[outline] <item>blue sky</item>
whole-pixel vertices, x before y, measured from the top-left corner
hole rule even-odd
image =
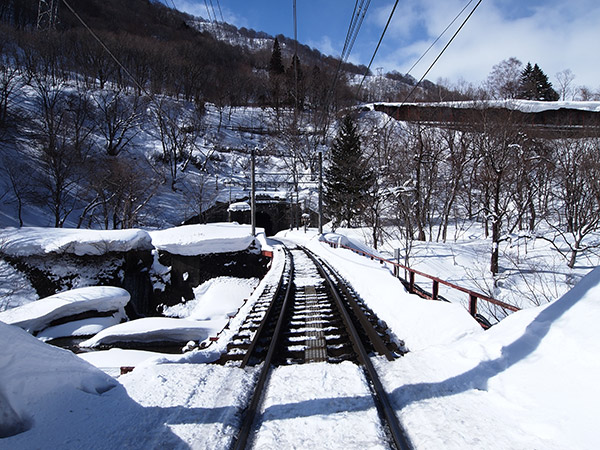
[[[587,86],[593,89],[600,88],[600,54],[598,47],[600,40],[600,2],[595,0],[484,0],[478,9],[427,77],[433,81],[444,78],[455,84],[462,79],[478,84],[486,78],[494,64],[514,56],[524,62],[538,63],[554,82],[556,72],[569,69],[575,74],[574,84]],[[405,73],[466,4],[470,0],[401,0],[372,68],[382,67],[386,71],[396,70]],[[172,0],[161,0],[186,12],[207,18],[206,2],[217,10],[220,5],[225,21],[237,26],[293,37],[293,0]],[[337,57],[342,50],[355,2],[351,0],[297,0],[298,41]],[[368,64],[393,6],[394,0],[372,0],[349,60],[356,63]],[[415,69],[410,73],[416,78],[420,78],[477,0],[473,0],[469,8]]]

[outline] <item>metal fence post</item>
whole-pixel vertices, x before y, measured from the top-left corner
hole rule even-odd
[[[432,293],[432,298],[433,300],[437,300],[438,299],[439,287],[439,283],[437,280],[433,280]]]
[[[470,294],[469,297],[469,310],[470,314],[474,317],[477,313],[477,296],[473,295],[475,294]]]

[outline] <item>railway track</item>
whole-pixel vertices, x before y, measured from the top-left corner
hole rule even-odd
[[[403,354],[403,343],[395,338],[387,328],[361,300],[347,283],[326,263],[301,246],[285,250],[285,267],[278,285],[265,291],[228,347],[227,353],[222,356],[220,363],[244,367],[262,364],[250,403],[243,415],[242,425],[233,448],[238,449],[246,448],[254,428],[261,428],[257,420],[270,377],[285,366],[307,363],[354,363],[360,368],[357,373],[361,383],[367,386],[380,420],[380,432],[389,447],[403,449],[412,448],[408,439],[398,420],[370,359],[370,355],[381,355],[392,361]]]

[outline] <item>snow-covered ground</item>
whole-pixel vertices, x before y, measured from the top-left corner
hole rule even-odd
[[[500,257],[500,273],[494,278],[489,270],[491,247],[490,240],[485,238],[482,224],[471,222],[457,226],[449,232],[450,238],[445,242],[413,241],[408,251],[408,264],[412,269],[441,278],[446,281],[483,294],[523,309],[542,305],[560,298],[588,273],[600,263],[600,255],[593,250],[580,255],[574,268],[569,269],[565,258],[547,241],[525,233],[515,233],[506,236],[506,240],[499,245]],[[406,247],[404,239],[392,237],[397,230],[392,229],[386,230],[387,238],[377,252],[369,249],[367,243],[371,242],[371,230],[367,228],[337,229],[335,233],[327,233],[323,236],[330,241],[375,254],[385,259],[394,261],[394,249],[400,249],[400,264],[406,264]],[[477,309],[494,324],[511,312],[479,300]],[[440,283],[439,294],[452,302],[468,308],[468,295]],[[431,280],[416,275],[416,283],[431,292]],[[598,240],[600,235],[596,232],[589,240]],[[561,251],[568,254],[566,246]],[[401,276],[407,277],[402,270]]]
[[[302,243],[329,261],[352,285],[411,352],[394,362],[373,358],[398,414],[416,448],[496,448],[593,449],[600,443],[600,432],[594,422],[600,414],[600,389],[596,381],[600,376],[600,344],[595,326],[600,319],[600,269],[595,269],[559,300],[512,314],[488,331],[483,331],[461,305],[421,300],[407,294],[386,266],[343,249],[335,249],[320,241],[314,232],[280,232],[281,240]],[[223,308],[217,303],[229,281],[220,279],[199,288],[199,294],[207,296],[207,312],[195,301],[170,312],[188,322],[195,317],[212,321],[218,313],[236,311],[215,342],[180,356],[121,350],[89,353],[82,356],[100,367],[137,366],[133,372],[114,379],[69,352],[49,346],[14,326],[0,324],[0,341],[9,343],[0,355],[1,448],[226,448],[230,445],[255,377],[255,371],[204,363],[216,359],[270,279],[275,280],[283,267],[282,256],[276,247],[271,270],[250,295],[248,286],[229,298],[238,298],[239,304]],[[254,444],[258,448],[365,448],[386,447],[361,374],[352,363],[337,365],[315,364],[277,368],[273,373]],[[361,241],[345,237],[350,245],[365,246]]]

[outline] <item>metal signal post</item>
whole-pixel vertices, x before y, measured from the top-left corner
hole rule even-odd
[[[252,236],[256,236],[256,201],[255,196],[256,191],[255,180],[255,148],[252,148],[251,153],[251,228]]]

